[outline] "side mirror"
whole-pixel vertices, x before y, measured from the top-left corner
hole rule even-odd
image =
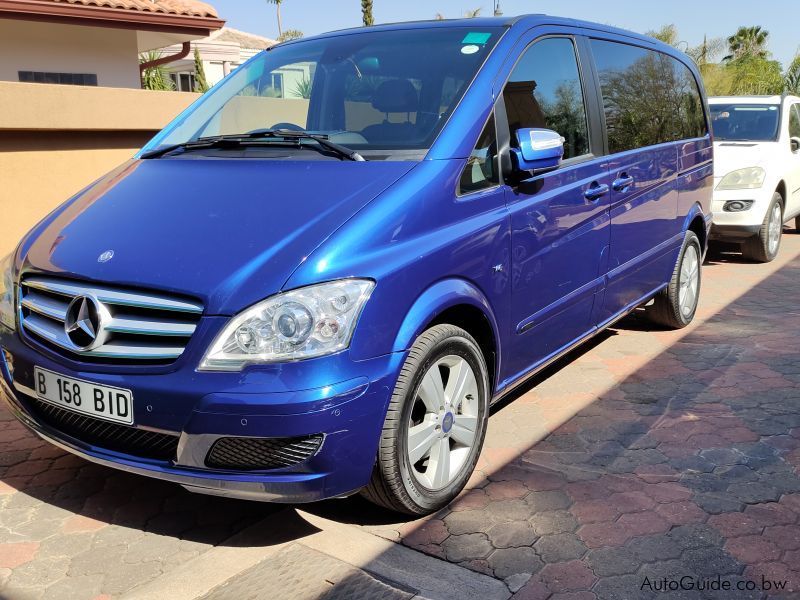
[[[791,149],[793,153],[796,153],[800,151],[800,138],[798,137],[791,137],[790,140]]]
[[[515,132],[517,147],[511,149],[512,161],[515,171],[529,171],[540,172],[552,170],[560,166],[564,152],[564,138],[558,133],[549,129],[529,128],[523,128]]]

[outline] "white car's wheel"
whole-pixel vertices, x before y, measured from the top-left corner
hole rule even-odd
[[[758,234],[746,240],[743,246],[743,254],[746,258],[758,262],[771,262],[777,255],[781,244],[783,225],[783,199],[780,193],[776,192],[773,197]]]

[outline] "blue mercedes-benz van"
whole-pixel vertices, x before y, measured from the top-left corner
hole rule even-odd
[[[2,394],[15,415],[42,438],[99,464],[179,483],[192,491],[258,500],[301,502],[361,492],[382,506],[416,515],[437,510],[458,494],[473,470],[483,443],[490,405],[549,362],[643,304],[656,323],[679,328],[691,322],[697,306],[701,264],[711,220],[712,147],[701,77],[687,56],[654,40],[608,27],[546,16],[397,24],[337,32],[279,45],[250,60],[190,107],[131,160],[79,193],[39,223],[3,264],[0,291]]]

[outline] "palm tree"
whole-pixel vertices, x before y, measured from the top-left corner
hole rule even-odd
[[[729,54],[722,60],[727,61],[737,60],[743,58],[757,58],[766,59],[770,56],[767,47],[769,36],[769,32],[760,26],[754,26],[750,27],[740,27],[735,34],[728,38]]]
[[[175,86],[167,70],[163,64],[158,66],[147,68],[142,73],[142,89],[160,91],[173,91]],[[139,56],[139,63],[150,63],[162,57],[161,53],[157,51],[150,51]]]
[[[373,11],[373,0],[361,0],[363,22],[364,26],[371,26],[374,24]]]
[[[297,39],[304,37],[304,33],[302,31],[294,29],[286,29],[278,38],[277,42],[282,42]]]
[[[282,0],[266,0],[270,4],[276,4],[276,8],[278,29],[279,38],[282,34],[282,28],[281,11],[280,11]]]
[[[800,54],[798,54],[792,62],[785,75],[785,90],[789,93],[797,95],[800,94]]]

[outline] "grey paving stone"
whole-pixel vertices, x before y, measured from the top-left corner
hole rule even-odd
[[[481,533],[472,533],[461,535],[451,535],[442,543],[442,547],[445,552],[447,559],[454,562],[459,562],[470,560],[487,558],[494,549],[485,534]]]
[[[493,525],[487,532],[487,536],[495,548],[506,548],[528,546],[532,545],[539,537],[528,521],[512,521]]]
[[[558,511],[552,511],[538,512],[532,516],[529,520],[536,533],[540,536],[559,533],[568,533],[576,531],[580,524],[576,518],[568,511],[560,510]]]
[[[572,502],[568,495],[564,492],[560,490],[554,490],[550,491],[539,491],[531,492],[523,499],[530,505],[531,509],[538,512],[543,511],[550,511],[568,508]]]
[[[639,561],[646,563],[675,559],[681,556],[683,549],[668,533],[663,535],[643,536],[631,538],[625,546],[636,556]]]
[[[622,547],[608,547],[591,550],[587,556],[586,560],[595,574],[599,577],[605,577],[617,575],[631,574],[636,572],[640,565],[640,560],[631,550],[624,546]]]
[[[449,532],[453,535],[460,535],[468,533],[485,532],[493,525],[488,511],[480,510],[471,510],[469,511],[456,511],[449,514],[444,518],[444,522]]]
[[[488,561],[490,566],[494,571],[496,577],[504,579],[517,574],[534,574],[539,572],[543,568],[544,564],[541,559],[533,549],[529,548],[520,548],[516,549],[498,549],[491,554]]]
[[[588,550],[584,543],[575,535],[570,533],[558,534],[543,536],[533,546],[544,562],[549,563],[562,562],[580,558],[584,556]]]

